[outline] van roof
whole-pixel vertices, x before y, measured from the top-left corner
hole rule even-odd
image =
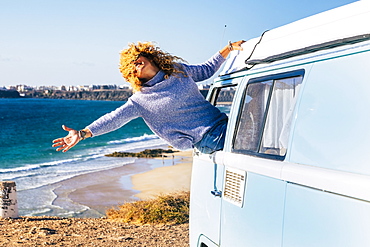
[[[370,23],[370,1],[362,0],[305,18],[277,28],[266,31],[259,37],[248,40],[243,46],[243,51],[233,51],[220,74],[223,75],[232,73],[247,68],[246,59],[250,66],[261,63],[268,63],[298,55],[306,54],[317,51],[321,49],[328,49],[342,45],[355,43],[370,39],[370,26],[367,24]]]

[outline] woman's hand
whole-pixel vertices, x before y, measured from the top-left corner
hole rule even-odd
[[[81,138],[78,131],[71,128],[65,126],[65,125],[61,125],[64,130],[69,132],[67,136],[63,138],[60,138],[53,140],[53,144],[52,147],[59,147],[55,150],[58,151],[59,151],[63,149],[63,152],[67,152],[70,148],[74,147],[80,140]]]
[[[241,40],[239,41],[231,43],[233,42],[229,42],[229,50],[243,50],[243,48],[241,46],[242,44],[246,42],[247,41]]]
[[[221,50],[220,49],[220,54],[226,59],[230,52],[234,50],[243,50],[242,46],[241,45],[247,41],[241,40],[239,41],[231,43],[233,42],[231,42]]]

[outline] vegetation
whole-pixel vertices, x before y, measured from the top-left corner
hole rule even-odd
[[[119,209],[112,209],[108,210],[106,214],[109,219],[118,220],[127,223],[140,224],[180,224],[188,222],[189,218],[189,214],[190,192],[180,192],[175,194],[161,195],[154,199],[145,201],[138,201],[124,204],[120,206],[119,205]]]
[[[0,90],[0,98],[19,98],[20,96],[19,92],[14,90]]]
[[[123,152],[113,152],[115,153],[105,155],[105,156],[112,157],[135,157],[146,158],[163,157],[167,157],[167,156],[163,154],[166,154],[178,152],[170,149],[166,150],[162,149],[147,149],[145,150],[137,153]]]

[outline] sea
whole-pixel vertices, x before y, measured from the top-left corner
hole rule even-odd
[[[76,205],[67,209],[52,205],[57,196],[53,193],[53,184],[83,174],[111,169],[133,163],[135,158],[128,158],[118,159],[104,156],[117,151],[136,151],[160,146],[166,144],[155,135],[154,135],[141,118],[135,119],[116,131],[82,141],[66,153],[56,152],[52,145],[52,140],[65,136],[69,133],[62,129],[62,124],[74,129],[82,129],[101,116],[114,110],[126,102],[120,101],[92,101],[78,100],[44,99],[18,98],[20,99],[0,99],[0,181],[12,181],[16,182],[19,210],[19,216],[38,216],[47,215],[69,217],[77,216],[87,209],[80,205]]]

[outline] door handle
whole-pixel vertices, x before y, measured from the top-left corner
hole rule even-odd
[[[212,189],[211,194],[216,197],[221,197],[222,195],[222,191],[217,190],[213,190]]]

